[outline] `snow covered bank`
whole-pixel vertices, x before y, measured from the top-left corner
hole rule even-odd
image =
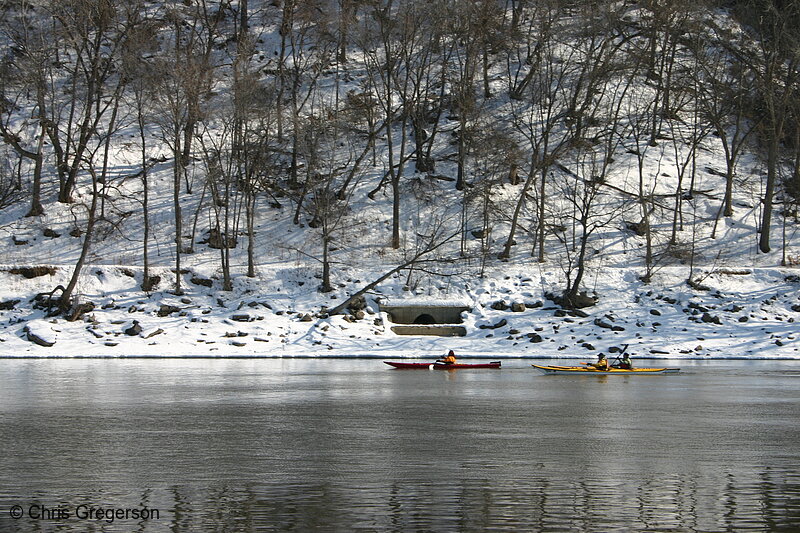
[[[506,266],[484,279],[471,279],[448,287],[449,295],[471,304],[472,310],[462,314],[467,333],[465,337],[398,336],[391,331],[389,317],[379,311],[378,299],[387,298],[394,304],[404,301],[404,295],[416,302],[441,301],[441,294],[404,292],[402,278],[388,280],[369,295],[362,320],[349,315],[325,316],[321,301],[331,307],[359,288],[354,279],[330,295],[321,295],[311,271],[265,266],[256,278],[236,277],[234,291],[222,292],[215,271],[197,267],[184,275],[187,293],[180,296],[157,290],[147,295],[140,290],[141,272],[130,267],[89,266],[79,288],[81,300],[95,307],[75,321],[50,316],[32,302],[37,293],[48,292],[69,278],[69,267],[29,279],[7,266],[0,268],[0,357],[197,357],[427,357],[452,349],[462,356],[498,358],[503,357],[586,358],[627,344],[633,357],[664,358],[774,358],[799,359],[800,278],[795,270],[767,268],[716,271],[702,282],[709,290],[696,290],[685,284],[687,269],[678,267],[663,268],[651,284],[643,284],[634,269],[612,268],[597,272],[592,286],[600,301],[593,307],[575,311],[563,310],[542,296],[557,286],[559,273],[535,271],[528,267]],[[155,272],[167,280],[171,274],[167,268]]]

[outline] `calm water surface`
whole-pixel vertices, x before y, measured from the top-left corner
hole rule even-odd
[[[681,374],[658,376],[542,376],[525,361],[506,361],[502,370],[397,371],[376,360],[6,360],[0,361],[0,531],[355,531],[800,531],[800,362],[680,362]]]

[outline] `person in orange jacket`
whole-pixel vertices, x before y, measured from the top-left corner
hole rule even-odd
[[[442,359],[438,360],[446,364],[455,364],[456,362],[456,358],[453,350],[450,350],[447,355],[447,356]]]

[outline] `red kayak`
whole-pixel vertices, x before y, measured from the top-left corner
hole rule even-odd
[[[463,369],[467,369],[472,368],[476,369],[499,368],[501,367],[501,361],[496,361],[485,363],[445,363],[441,362],[427,363],[398,362],[384,361],[386,364],[398,369],[435,369],[440,370]]]

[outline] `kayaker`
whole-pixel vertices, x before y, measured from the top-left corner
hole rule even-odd
[[[628,355],[626,354],[622,354],[620,360],[619,365],[618,363],[617,368],[624,369],[633,369],[632,364],[630,359]]]
[[[447,355],[447,356],[442,359],[438,360],[446,364],[455,364],[456,362],[456,358],[453,350],[450,350]]]
[[[604,353],[598,353],[598,361],[592,365],[598,370],[608,371],[611,368],[606,357]]]

